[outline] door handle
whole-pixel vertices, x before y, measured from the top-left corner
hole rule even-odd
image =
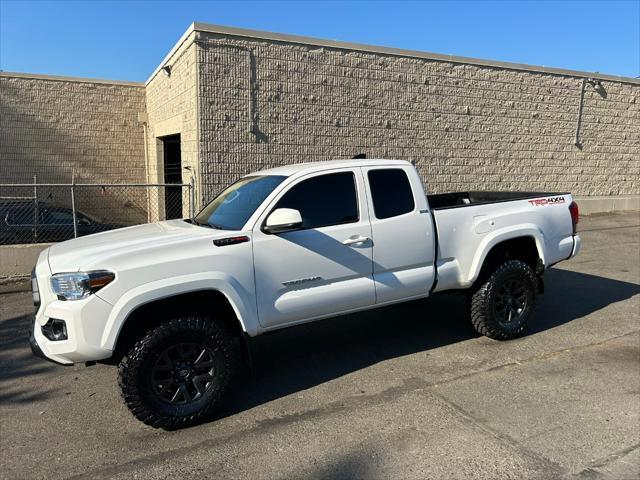
[[[370,238],[365,236],[357,235],[358,236],[353,236],[341,242],[345,245],[353,245],[362,244],[370,240]]]

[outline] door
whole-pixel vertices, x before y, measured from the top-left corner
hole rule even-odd
[[[329,316],[375,304],[375,294],[372,275],[372,241],[362,175],[360,168],[311,174],[299,180],[288,188],[257,223],[254,229],[254,259],[258,312],[261,325],[266,328]],[[260,229],[269,213],[277,208],[292,208],[300,211],[303,223],[301,230],[278,234],[267,234]]]
[[[418,176],[412,168],[408,167],[372,167],[363,169],[368,184],[370,220],[375,246],[373,253],[373,265],[377,304],[424,296],[428,295],[435,279],[435,246],[433,225],[425,195]]]
[[[164,172],[164,183],[169,184],[182,184],[181,148],[180,135],[173,135],[162,138],[163,146]],[[183,218],[182,191],[182,186],[165,187],[165,219],[170,219]]]

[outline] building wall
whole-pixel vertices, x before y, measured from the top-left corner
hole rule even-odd
[[[0,73],[0,184],[13,183],[32,183],[36,174],[38,183],[71,183],[74,174],[76,183],[140,183],[145,181],[144,140],[143,127],[138,121],[138,114],[145,111],[145,90],[142,84],[20,74]],[[82,187],[76,190],[76,207],[101,222],[120,224],[147,220],[146,192],[139,189]],[[38,187],[36,191],[38,200],[60,206],[71,207],[70,189],[65,187]],[[33,188],[0,186],[0,198],[25,198],[33,196]]]
[[[50,78],[42,76],[17,76],[1,72],[0,82],[0,183],[32,182],[35,174],[44,182],[70,182],[73,170],[79,182],[140,182],[144,180],[144,150],[142,125],[138,122],[138,113],[145,111],[144,85],[112,82],[99,82]]]
[[[164,63],[171,65],[171,73],[169,77],[161,71],[155,74],[146,85],[146,100],[148,119],[148,129],[147,140],[148,144],[150,182],[164,183],[162,137],[180,133],[181,147],[181,161],[183,166],[191,169],[183,169],[183,183],[189,183],[192,176],[198,170],[198,132],[197,109],[198,105],[197,86],[196,46],[193,42],[194,32]],[[187,214],[188,196],[184,196],[183,205]],[[162,219],[162,201],[159,201],[160,207],[159,214]]]
[[[582,78],[475,65],[298,44],[202,32],[198,46],[200,94],[200,144],[202,192],[204,201],[242,174],[258,169],[287,163],[352,157],[356,153],[366,153],[368,157],[413,159],[431,193],[466,190],[528,190],[569,191],[582,196],[639,194],[640,140],[640,84],[602,80],[606,99],[587,86],[582,119],[582,149],[573,145]]]
[[[573,145],[582,77],[396,55],[353,48],[260,38],[260,34],[239,36],[216,26],[218,33],[191,27],[161,65],[171,65],[171,76],[158,72],[145,84],[0,73],[0,183],[31,182],[35,173],[40,181],[69,182],[73,170],[79,182],[163,182],[161,137],[180,133],[183,165],[192,169],[183,171],[183,181],[188,184],[193,172],[198,176],[200,205],[228,184],[247,172],[288,163],[351,157],[362,152],[371,157],[413,159],[432,193],[459,190],[568,190],[580,196],[601,197],[639,195],[640,166],[640,83],[632,80],[603,80],[606,99],[587,86],[582,119],[582,149]],[[90,206],[108,212],[145,211],[143,220],[163,218],[163,191],[111,193],[101,194]],[[143,124],[137,114],[146,112],[146,161]],[[185,214],[189,200],[184,196]]]

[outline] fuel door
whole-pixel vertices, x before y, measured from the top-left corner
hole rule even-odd
[[[493,219],[492,219],[486,215],[477,215],[473,217],[474,229],[475,234],[485,234],[489,232],[493,229],[495,223]]]

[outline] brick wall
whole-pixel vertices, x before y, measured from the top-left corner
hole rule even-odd
[[[414,160],[431,193],[458,190],[532,190],[571,191],[578,195],[624,195],[639,194],[640,140],[640,85],[603,80],[606,99],[587,86],[582,119],[582,149],[573,145],[582,78],[347,50],[202,32],[198,47],[200,94],[200,146],[203,199],[209,199],[224,186],[241,175],[257,169],[294,162],[353,157],[357,153],[365,153],[370,157]]]

